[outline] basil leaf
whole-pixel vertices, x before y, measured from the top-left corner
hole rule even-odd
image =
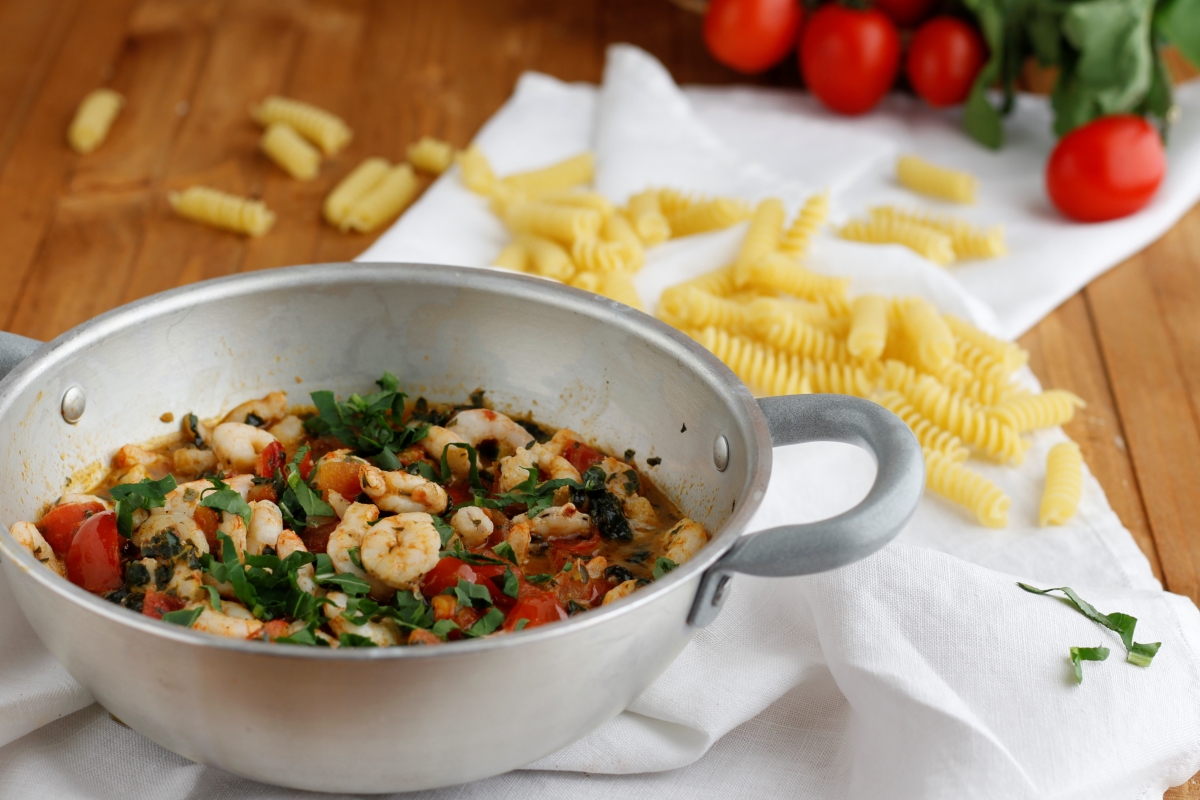
[[[1073,647],[1070,648],[1070,656],[1074,671],[1075,678],[1077,683],[1082,683],[1083,678],[1082,665],[1082,661],[1103,661],[1107,659],[1110,653],[1109,649],[1101,646],[1092,648],[1086,647]]]
[[[516,623],[514,627],[514,632],[519,631],[523,629],[529,624],[529,620],[526,618],[520,618]]]
[[[1160,642],[1153,643],[1134,643],[1127,653],[1127,662],[1142,667],[1148,667],[1161,646]]]
[[[298,469],[289,468],[287,483],[289,488],[307,517],[336,517],[334,510],[326,503],[301,479]]]
[[[494,632],[503,622],[505,618],[505,614],[498,609],[493,607],[466,631],[464,631],[464,635],[472,638],[485,636]]]
[[[203,612],[203,606],[198,606],[193,608],[174,611],[165,613],[160,619],[165,622],[189,628],[194,624]]]
[[[137,483],[114,486],[110,491],[110,495],[113,499],[118,533],[126,538],[132,538],[132,519],[133,511],[139,509],[150,509],[164,506],[166,494],[175,489],[177,485],[174,476],[168,475],[159,480],[145,479]]]
[[[314,631],[314,626],[311,624],[291,635],[274,639],[273,642],[279,644],[290,644],[312,646],[329,646],[326,642],[316,637]]]
[[[347,553],[352,563],[359,569],[364,569],[360,556],[360,547],[353,547],[348,550]]]
[[[396,471],[402,469],[404,465],[399,460],[395,453],[388,446],[384,446],[379,454],[375,455],[372,460],[381,469],[388,471]]]
[[[512,563],[513,565],[517,565],[517,558],[510,544],[506,541],[498,544],[492,548],[493,552],[499,557]]]
[[[541,573],[541,574],[527,575],[525,580],[537,584],[542,584],[547,583],[553,580],[555,576],[553,574],[545,573]]]
[[[459,579],[458,583],[454,590],[459,605],[466,608],[478,606],[480,607],[492,605],[491,593],[486,586],[471,583],[463,579]]]
[[[459,626],[451,620],[443,619],[434,623],[429,630],[444,641],[447,639],[447,635],[452,631],[456,630],[460,630]]]
[[[242,518],[248,528],[250,524],[252,513],[249,505],[241,495],[217,477],[209,477],[208,480],[213,486],[204,490],[200,502],[202,506],[234,514]]]
[[[1148,643],[1135,643],[1132,638],[1137,622],[1137,618],[1118,612],[1106,615],[1101,613],[1081,598],[1070,587],[1058,587],[1043,590],[1018,582],[1018,586],[1024,590],[1038,595],[1048,595],[1052,592],[1060,592],[1066,596],[1065,601],[1093,621],[1117,633],[1126,649],[1128,662],[1143,667],[1148,666],[1160,647],[1162,642]]]
[[[363,647],[378,647],[370,638],[350,633],[343,633],[339,635],[339,643],[344,647],[350,647],[354,648]]]
[[[519,582],[516,576],[511,569],[506,568],[503,578],[504,582],[502,592],[507,596],[514,599],[518,599],[519,589]]]
[[[222,610],[221,600],[217,588],[210,585],[204,585],[201,587],[208,592],[211,605],[216,612],[221,612]]]
[[[1154,25],[1156,32],[1173,45],[1195,66],[1200,68],[1200,0],[1166,0],[1160,3],[1155,14]]]
[[[435,515],[431,515],[433,523],[439,534],[442,548],[446,547],[454,535],[453,527],[441,518]]]
[[[658,557],[652,570],[652,575],[655,580],[661,579],[667,573],[676,568],[677,564],[671,559],[664,557]]]
[[[427,480],[439,483],[442,482],[441,476],[434,472],[433,468],[426,461],[416,461],[415,466],[418,474]]]
[[[364,579],[351,573],[346,573],[342,574],[325,577],[317,582],[324,584],[333,584],[339,586],[344,593],[353,597],[369,594],[370,588],[370,584]]]
[[[478,453],[474,447],[466,443],[453,442],[445,446],[441,455],[440,464],[440,471],[444,480],[449,481],[452,477],[452,472],[449,466],[448,455],[450,448],[458,448],[466,451],[469,461],[469,470],[468,481],[473,490],[477,492],[483,492],[484,488],[479,476],[478,463]]]

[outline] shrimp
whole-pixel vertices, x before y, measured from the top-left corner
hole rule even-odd
[[[591,520],[589,516],[581,512],[571,502],[561,506],[551,507],[532,519],[526,519],[524,514],[514,517],[514,524],[523,521],[527,522],[532,533],[547,539],[553,539],[589,535],[591,531]]]
[[[286,530],[281,531],[276,541],[276,550],[279,558],[285,559],[294,552],[309,552],[301,538],[292,531]],[[296,571],[296,584],[300,590],[318,596],[323,592],[317,585],[315,579],[315,569],[313,564],[307,564]]]
[[[357,549],[360,563],[365,566],[365,560],[362,556],[365,536],[372,530],[371,524],[379,518],[379,509],[372,504],[352,503],[328,539],[327,552],[335,569],[340,573],[350,573],[366,580],[371,588],[371,596],[378,598],[386,598],[394,594],[394,589],[385,582],[378,579],[356,564],[351,551]]]
[[[606,489],[622,501],[622,512],[632,527],[640,531],[648,531],[657,528],[659,524],[658,515],[649,500],[638,495],[639,479],[636,471],[632,466],[609,456],[598,462],[606,474]]]
[[[190,544],[200,554],[211,552],[205,536],[190,514],[169,511],[163,508],[157,508],[152,510],[146,520],[136,527],[131,537],[133,544],[141,548],[145,546],[157,535],[167,532],[173,533],[182,543]]]
[[[581,480],[580,474],[566,459],[543,446],[535,443],[531,446],[518,449],[513,455],[500,459],[500,479],[499,492],[509,492],[518,485],[528,479],[530,469],[536,469],[549,475],[551,479],[569,479],[577,482]]]
[[[253,472],[259,456],[268,446],[278,441],[269,432],[244,423],[232,422],[224,422],[216,427],[213,432],[213,449],[220,465],[224,468],[235,472],[244,473]]]
[[[165,512],[182,514],[190,517],[194,515],[204,496],[214,491],[214,485],[209,480],[200,480],[179,485],[166,495],[163,508]],[[226,483],[232,489],[245,499],[253,485],[254,476],[248,474],[231,476]]]
[[[531,523],[523,514],[514,519],[506,534],[506,541],[512,549],[519,564],[525,564],[528,559],[528,552],[531,541]]]
[[[33,554],[36,559],[61,576],[66,578],[66,571],[63,564],[56,555],[51,547],[33,523],[23,521],[19,521],[10,528],[10,532],[14,539]]]
[[[391,512],[423,512],[439,514],[447,510],[448,496],[441,486],[418,475],[413,475],[401,470],[385,471],[367,464],[360,473],[361,487],[381,510]]]
[[[333,509],[337,517],[340,519],[344,517],[346,512],[350,506],[352,501],[348,500],[335,490],[330,489],[326,491],[326,501]]]
[[[188,601],[200,601],[206,596],[203,586],[203,573],[190,567],[183,560],[176,560],[169,580],[166,587],[160,590],[169,594],[173,594]],[[143,562],[151,559],[142,559]]]
[[[216,466],[217,461],[215,453],[210,450],[203,450],[193,447],[186,447],[173,451],[172,458],[174,472],[186,475],[199,475],[212,471]]]
[[[601,556],[596,556],[585,563],[584,567],[590,580],[598,580],[603,577],[608,566],[607,558]]]
[[[163,457],[133,444],[127,444],[120,448],[113,458],[113,466],[117,469],[128,469],[138,465],[151,466],[159,464]]]
[[[431,516],[425,513],[416,512],[399,514],[382,519],[370,530],[362,541],[361,550],[361,562],[368,572],[391,587],[398,589],[410,587],[438,563],[441,540]]]
[[[244,402],[233,409],[222,419],[222,423],[246,423],[247,417],[252,414],[264,423],[272,423],[280,420],[288,413],[286,392],[274,391],[261,398]]]
[[[662,536],[665,553],[665,557],[680,565],[691,559],[709,539],[708,534],[701,525],[685,517]]]
[[[193,629],[231,638],[245,639],[259,636],[263,628],[263,623],[254,618],[244,607],[226,600],[222,605],[222,610],[218,612],[207,603],[199,605],[203,610],[192,626]],[[198,605],[194,604],[188,607],[194,609]]]
[[[251,502],[252,515],[246,539],[246,551],[252,555],[261,555],[266,546],[276,548],[278,538],[283,529],[283,521],[282,514],[278,506],[269,500]]]
[[[447,425],[448,429],[462,437],[470,444],[477,447],[481,443],[487,441],[495,441],[503,451],[514,452],[534,441],[533,436],[524,428],[507,416],[488,409],[470,409],[459,412]]]
[[[376,622],[369,621],[359,625],[355,625],[341,615],[347,609],[348,596],[341,592],[329,592],[325,599],[324,610],[328,620],[329,627],[339,636],[344,633],[366,637],[378,646],[383,647],[401,644],[401,637],[399,628],[394,621],[386,618]]]
[[[453,529],[460,537],[467,547],[478,547],[488,540],[494,530],[493,522],[482,509],[472,506],[467,506],[457,510],[451,519],[451,525]]]
[[[451,472],[457,477],[464,478],[468,476],[470,463],[468,453],[462,447],[449,447],[453,444],[469,444],[455,432],[439,426],[431,426],[426,435],[419,443],[430,457],[439,462],[445,452]]]
[[[296,415],[289,415],[284,417],[278,422],[268,428],[268,432],[282,444],[289,457],[295,454],[303,440],[305,435],[302,421]]]
[[[601,604],[606,605],[628,596],[634,592],[638,587],[638,581],[634,579],[630,579],[620,584],[606,593]]]

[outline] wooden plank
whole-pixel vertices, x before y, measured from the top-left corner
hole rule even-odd
[[[1147,274],[1150,263],[1160,256],[1154,246],[1096,280],[1085,291],[1119,414],[1167,587],[1196,601],[1200,596],[1200,536],[1193,535],[1195,520],[1200,519],[1200,491],[1195,478],[1200,475],[1200,434],[1169,331],[1162,318],[1162,311]]]
[[[1086,463],[1104,489],[1110,504],[1147,557],[1156,576],[1162,581],[1162,569],[1141,498],[1140,489],[1125,441],[1125,434],[1115,404],[1086,303],[1080,294],[1067,301],[1022,338],[1020,343],[1031,352],[1030,366],[1046,388],[1066,389],[1085,399],[1088,404],[1065,429],[1066,433],[1081,446]]]
[[[80,99],[89,91],[102,83],[105,70],[123,38],[127,19],[135,0],[113,0],[107,3],[83,3],[74,18],[0,175],[0,243],[0,274],[6,277],[0,284],[0,319],[11,321],[14,306],[42,240],[54,207],[55,200],[76,157],[65,142],[66,128]]]

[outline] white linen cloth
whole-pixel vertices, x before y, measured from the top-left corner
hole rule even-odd
[[[587,737],[525,770],[420,797],[484,798],[533,796],[682,798],[783,797],[853,798],[1028,797],[1149,798],[1200,771],[1200,613],[1187,599],[1164,593],[1089,473],[1079,514],[1061,529],[1035,526],[1047,450],[1064,435],[1058,430],[1038,432],[1022,468],[976,465],[1013,497],[1008,529],[983,530],[959,509],[929,495],[900,540],[863,562],[823,575],[785,579],[738,578],[720,616],[631,708]],[[1038,163],[1050,140],[1027,118],[998,156],[964,144],[948,120],[909,112],[898,98],[883,111],[849,123],[828,119],[795,93],[705,89],[680,91],[652,58],[631,47],[615,47],[600,90],[529,73],[476,139],[501,173],[539,166],[593,146],[598,158],[597,185],[617,198],[650,182],[756,197],[775,192],[793,204],[816,186],[832,186],[836,213],[846,215],[899,195],[885,177],[897,143],[921,130],[911,149],[985,174],[979,221],[1007,221],[1013,255],[1003,262],[943,271],[901,248],[868,247],[822,237],[811,255],[816,269],[850,275],[854,290],[920,294],[993,330],[1016,332],[1056,305],[1072,288],[1149,241],[1190,204],[1179,173],[1200,164],[1200,128],[1178,128],[1170,149],[1172,177],[1151,208],[1126,222],[1077,228],[1105,241],[1105,258],[1051,265],[1059,236],[1081,236],[1074,227],[1012,204],[1034,192],[1008,164]],[[295,795],[184,761],[111,721],[42,649],[0,582],[0,725],[0,797],[126,798],[130,796],[253,798]],[[367,260],[409,260],[485,267],[507,238],[503,228],[451,170],[363,258]],[[777,449],[774,477],[751,529],[830,516],[862,499],[874,477],[870,458],[852,446],[817,444]],[[649,302],[668,284],[721,265],[736,250],[740,229],[670,242],[651,251],[637,286]],[[1059,602],[1018,590],[1017,579],[1043,586],[1071,585],[1103,612],[1123,611],[1139,618],[1136,640],[1164,642],[1149,669],[1127,665],[1119,639]],[[1101,644],[1113,650],[1107,662],[1086,664],[1082,686],[1069,679],[1068,647]],[[1023,99],[1020,116],[1047,119],[1037,100]],[[987,193],[1006,172],[1006,202]],[[1074,274],[1068,282],[1043,275],[1051,267]],[[1181,100],[1200,106],[1200,94],[1185,86]]]

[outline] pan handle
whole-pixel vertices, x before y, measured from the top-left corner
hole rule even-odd
[[[912,431],[895,415],[871,401],[844,395],[797,395],[759,399],[774,446],[820,441],[834,441],[857,445],[872,454],[878,467],[873,488],[857,506],[837,516],[812,523],[782,526],[744,536],[703,575],[688,619],[691,624],[701,628],[711,622],[718,613],[734,572],[763,576],[796,576],[826,571],[857,561],[880,549],[899,534],[915,512],[924,488],[925,472],[922,451]]]
[[[8,332],[0,331],[0,380],[4,377],[42,345],[40,341]]]

